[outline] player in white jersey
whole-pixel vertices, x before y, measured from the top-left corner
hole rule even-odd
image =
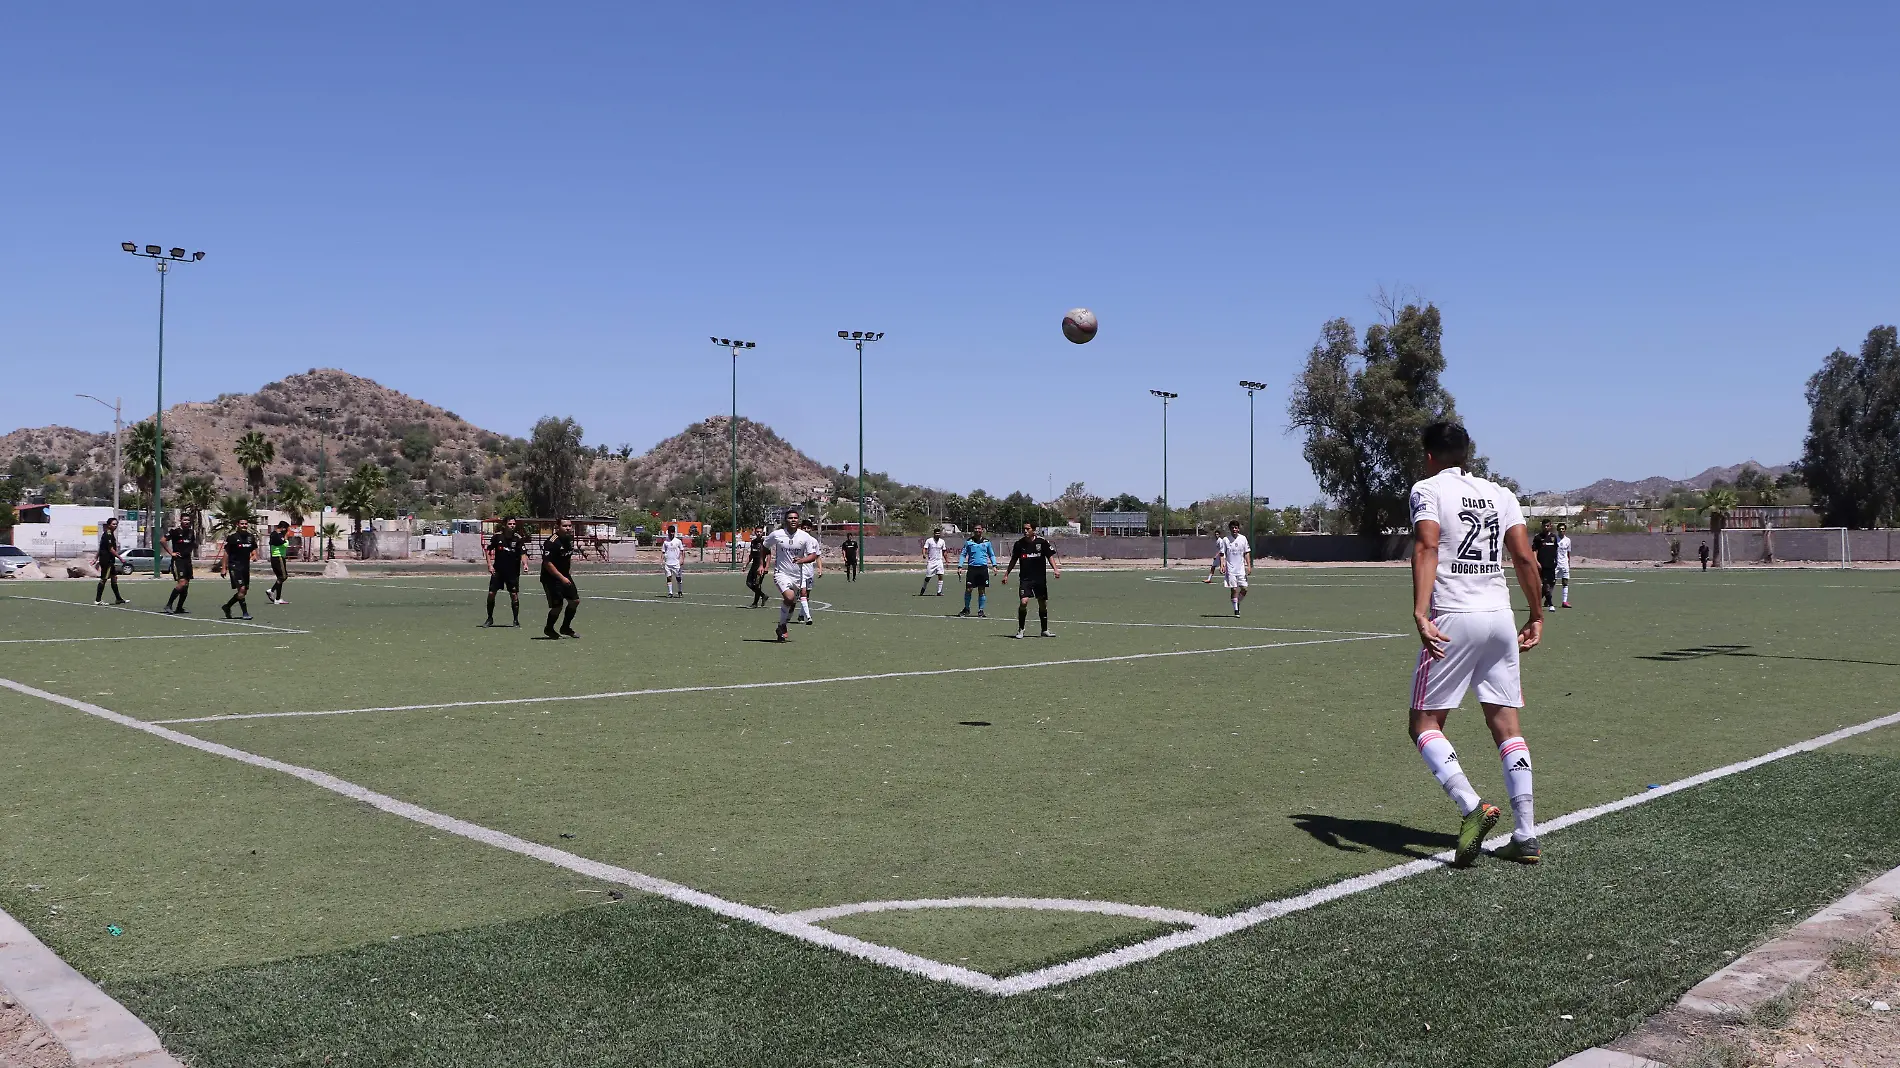
[[[781,594],[780,618],[776,630],[776,641],[787,642],[788,625],[794,609],[804,588],[804,567],[819,560],[821,545],[811,534],[800,529],[801,517],[797,510],[789,510],[785,516],[783,527],[765,536],[765,547],[770,556],[773,578]]]
[[[668,597],[683,597],[683,557],[685,542],[679,535],[675,526],[669,525],[661,544],[663,555],[663,567],[666,581]]]
[[[1487,722],[1498,748],[1515,818],[1513,838],[1495,855],[1525,863],[1538,863],[1542,853],[1535,837],[1531,761],[1519,728],[1519,710],[1523,705],[1518,655],[1540,643],[1543,618],[1540,575],[1520,506],[1511,491],[1465,472],[1472,445],[1462,425],[1437,421],[1423,432],[1428,477],[1414,484],[1410,497],[1414,545],[1412,560],[1415,624],[1422,644],[1414,674],[1409,730],[1425,762],[1463,815],[1455,857],[1457,866],[1468,866],[1481,851],[1484,837],[1502,814],[1474,791],[1442,729],[1448,716],[1474,685]],[[1530,608],[1530,620],[1517,628],[1501,561],[1505,550]]]
[[[798,602],[801,621],[807,625],[811,625],[815,622],[810,605],[810,597],[817,577],[822,576],[822,555],[818,559],[802,566],[802,586]],[[820,553],[822,554],[822,543],[820,543]]]
[[[1572,546],[1571,540],[1567,534],[1567,524],[1559,523],[1557,527],[1557,555],[1555,576],[1561,587],[1561,608],[1566,609],[1570,608],[1569,597],[1570,561]]]
[[[923,543],[923,555],[925,567],[924,581],[918,596],[926,596],[929,591],[930,580],[934,575],[937,583],[936,596],[943,596],[946,542],[942,535],[942,528],[933,528],[932,534]]]
[[[1216,575],[1222,575],[1229,594],[1234,616],[1239,616],[1241,604],[1248,592],[1248,577],[1253,567],[1252,553],[1247,537],[1240,532],[1241,523],[1230,520],[1228,535],[1216,539],[1216,557],[1204,582],[1211,583]]]

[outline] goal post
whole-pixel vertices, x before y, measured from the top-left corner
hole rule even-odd
[[[1790,527],[1785,528],[1725,528],[1721,533],[1721,562],[1723,566],[1746,567],[1782,563],[1827,566],[1845,569],[1853,565],[1848,527]]]

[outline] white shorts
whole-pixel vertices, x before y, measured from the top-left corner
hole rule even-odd
[[[815,567],[811,565],[802,565],[802,576],[803,588],[807,590],[811,589],[814,583],[816,575]]]
[[[1227,589],[1248,589],[1248,579],[1244,570],[1229,570],[1224,573],[1224,584]]]
[[[1568,580],[1570,577],[1570,568],[1568,564],[1558,564],[1554,570],[1554,578],[1561,580]]]
[[[945,565],[941,562],[936,562],[926,564],[926,578],[933,577],[942,577],[945,573]]]
[[[682,577],[683,568],[683,564],[664,564],[664,570],[665,576],[670,579],[677,579]]]
[[[782,592],[801,592],[804,588],[804,579],[802,574],[789,576],[784,574],[775,572],[773,576],[778,588]]]
[[[1480,702],[1515,708],[1523,707],[1515,616],[1510,610],[1474,613],[1444,613],[1433,620],[1439,630],[1448,638],[1444,659],[1433,661],[1422,647],[1416,665],[1410,708],[1417,710],[1437,710],[1458,708],[1474,682]]]

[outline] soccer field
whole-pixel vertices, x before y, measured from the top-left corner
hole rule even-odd
[[[1402,569],[1261,569],[1242,618],[1194,570],[1069,572],[1051,585],[1054,638],[1014,639],[1014,589],[995,589],[988,619],[952,619],[961,597],[919,597],[913,572],[826,575],[817,621],[781,646],[735,575],[691,574],[685,601],[664,600],[659,575],[579,573],[581,641],[536,639],[546,602],[524,589],[523,629],[478,630],[485,582],[463,575],[292,582],[282,608],[255,599],[249,627],[218,617],[216,582],[201,583],[189,618],[91,607],[79,583],[0,589],[2,905],[200,1065],[346,1064],[1543,1064],[1613,1036],[1729,959],[1900,856],[1900,725],[1853,729],[1895,718],[1897,572],[1586,570],[1526,664],[1525,734],[1535,755],[1546,864],[1450,870],[1426,858],[1450,847],[1457,816],[1404,734],[1414,656]],[[1480,791],[1502,795],[1498,764],[1474,704],[1447,727]],[[155,609],[162,586],[138,583],[134,608]]]

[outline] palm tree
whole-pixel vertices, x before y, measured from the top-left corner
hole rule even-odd
[[[1704,493],[1704,507],[1709,513],[1711,539],[1714,544],[1714,558],[1716,565],[1720,566],[1723,558],[1721,535],[1729,514],[1738,505],[1738,497],[1733,491],[1726,488],[1714,488]]]
[[[301,527],[306,514],[314,509],[316,501],[310,487],[301,480],[289,475],[280,476],[275,494],[277,506],[289,515],[293,525]]]
[[[324,523],[318,532],[325,543],[326,549],[325,559],[334,559],[333,541],[342,534],[337,524],[333,523]]]
[[[179,507],[188,514],[190,529],[202,533],[202,513],[212,508],[216,500],[216,490],[210,480],[201,476],[190,476],[181,481],[177,490],[176,497]]]
[[[254,430],[245,433],[236,441],[235,456],[240,465],[245,468],[248,482],[253,496],[261,495],[264,487],[264,470],[275,458],[275,445],[259,431]]]
[[[364,473],[360,470],[344,483],[339,495],[338,510],[352,517],[351,545],[360,550],[360,539],[363,521],[374,513],[377,490],[366,480],[360,477]]]
[[[164,437],[160,446],[157,426],[152,420],[135,424],[123,446],[122,459],[123,470],[145,493],[146,508],[150,508],[158,491],[157,483],[162,474],[170,471],[174,439],[169,436]],[[146,526],[147,532],[157,532],[160,518],[154,517]]]
[[[242,494],[227,494],[218,500],[216,505],[217,521],[213,528],[214,532],[223,532],[233,530],[239,520],[255,521],[256,515],[252,500],[249,496]]]

